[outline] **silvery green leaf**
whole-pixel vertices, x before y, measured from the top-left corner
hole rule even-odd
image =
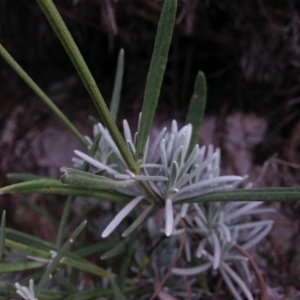
[[[100,170],[104,170],[108,172],[108,173],[113,175],[118,174],[120,173],[116,171],[116,170],[103,163],[80,151],[76,150],[74,150],[74,153],[82,159],[90,164],[96,168],[97,168]]]
[[[169,179],[167,177],[163,176],[152,176],[148,175],[150,176],[142,175],[136,175],[135,178],[138,181],[158,181],[160,182],[164,181],[168,181]]]
[[[172,274],[174,274],[182,276],[193,276],[204,272],[209,269],[212,265],[212,263],[210,262],[206,262],[208,263],[205,263],[196,267],[186,268],[173,268],[172,270]]]
[[[257,230],[258,230],[263,227],[268,226],[273,224],[273,221],[271,220],[263,220],[261,221],[249,221],[245,223],[238,224],[234,225],[238,228],[238,230],[250,229],[253,228],[257,228]]]
[[[180,131],[178,133],[179,135],[182,134],[182,140],[180,144],[183,146],[183,153],[182,157],[185,158],[189,148],[191,140],[192,129],[192,125],[190,124],[185,125],[187,126],[182,127]]]
[[[105,238],[111,234],[111,233],[122,221],[137,205],[142,199],[143,201],[143,196],[138,196],[128,203],[113,219],[104,230],[102,234],[102,237]]]
[[[127,120],[123,120],[123,128],[125,140],[127,141],[130,140],[128,141],[133,141],[130,128],[128,123]]]
[[[165,232],[166,236],[170,236],[172,234],[173,228],[173,224],[174,220],[173,211],[172,200],[170,199],[166,199],[165,208]]]
[[[188,238],[185,243],[184,246],[186,257],[187,261],[190,262],[191,260],[191,246],[190,239]]]
[[[223,234],[225,238],[225,240],[229,243],[232,239],[231,233],[229,227],[223,223],[219,222],[218,225],[220,229],[220,230]]]
[[[177,161],[175,162],[179,165],[177,166],[182,166],[184,159],[183,151],[184,149],[183,145],[179,144],[178,147],[176,146],[174,154],[172,158],[173,161]]]
[[[152,144],[151,148],[150,148],[148,156],[149,156],[147,161],[149,162],[154,160],[155,155],[156,151],[159,146],[159,145],[167,130],[167,129],[165,126],[159,133],[156,137]]]
[[[130,140],[126,140],[126,143],[129,150],[132,156],[134,157],[136,153],[136,150],[134,145],[132,141]]]
[[[130,226],[122,233],[122,237],[126,237],[132,233],[136,228],[138,228],[149,215],[153,209],[154,208],[153,204],[152,206],[148,206]]]
[[[169,185],[169,189],[176,186],[176,182],[179,174],[179,168],[178,164],[175,160],[173,161],[172,161],[170,169],[170,174]]]
[[[233,296],[234,296],[235,300],[243,300],[243,299],[240,295],[233,283],[231,279],[227,274],[225,270],[222,268],[220,268],[220,272],[228,288]]]
[[[160,169],[162,168],[162,165],[161,164],[149,163],[144,163],[146,164],[141,164],[140,166],[141,168],[145,168],[145,171],[148,171],[149,168],[153,168]]]
[[[177,133],[178,133],[178,125],[176,121],[174,120],[172,120],[171,127],[171,134],[174,135]]]
[[[250,211],[255,208],[261,205],[262,203],[261,201],[257,201],[255,202],[245,203],[241,203],[239,208],[231,212],[228,212],[226,215],[226,221],[229,221],[235,218],[240,217],[244,215],[249,214]]]
[[[200,208],[204,206],[201,206],[196,203],[195,204],[194,202],[193,207],[196,211],[198,215],[197,217],[199,217],[201,221],[201,223],[204,222],[202,223],[207,223],[207,217],[204,212],[203,209]]]
[[[187,174],[195,162],[199,153],[199,147],[200,146],[196,145],[183,166],[180,171],[180,176],[181,178]],[[179,180],[178,184],[181,185],[187,181],[187,179],[182,182]]]
[[[29,282],[29,288],[27,288],[26,286],[22,286],[18,283],[19,282],[15,283],[16,290],[16,293],[22,297],[23,299],[28,300],[38,300],[35,298],[34,285],[33,279],[30,279]]]
[[[101,138],[104,138],[110,147],[113,151],[118,157],[122,162],[123,158],[115,142],[106,128],[100,123],[97,124],[99,131],[100,132],[101,132],[103,137]]]
[[[270,231],[272,227],[272,223],[271,222],[266,226],[261,228],[262,230],[251,238],[250,240],[250,237],[247,243],[243,244],[242,245],[244,249],[248,249],[252,247],[262,240]]]
[[[166,138],[166,154],[170,161],[171,157],[172,159],[172,154],[174,147],[173,148],[174,144],[174,140],[175,138],[174,134],[171,134],[170,133],[168,141]],[[172,125],[174,123],[173,121]]]
[[[193,190],[195,189],[199,190],[204,187],[207,186],[212,186],[223,183],[227,183],[233,181],[240,181],[243,179],[239,176],[222,176],[220,177],[219,177],[203,180],[200,181],[180,189],[180,193],[188,192]]]
[[[196,252],[196,256],[197,258],[201,258],[201,257],[203,253],[204,248],[207,244],[207,239],[202,239],[198,245]]]
[[[222,269],[224,270],[224,274],[226,272],[231,278],[233,280],[237,283],[238,287],[242,290],[244,294],[247,298],[249,300],[253,300],[253,298],[252,294],[245,283],[241,278],[228,264],[223,262],[222,265]],[[224,279],[225,281],[225,278]]]
[[[181,218],[184,218],[186,216],[189,206],[189,204],[184,203],[181,208],[180,213]]]
[[[215,232],[212,232],[211,238],[212,237],[214,253],[213,258],[213,269],[218,269],[220,264],[222,252],[221,254],[221,247],[220,242]]]
[[[162,167],[163,175],[167,177],[168,175],[168,159],[165,146],[165,139],[162,139],[160,145],[160,158],[162,163]]]
[[[197,216],[195,216],[194,219],[195,223],[199,226],[197,227],[201,228],[203,231],[206,227],[205,223],[203,223],[201,219]]]

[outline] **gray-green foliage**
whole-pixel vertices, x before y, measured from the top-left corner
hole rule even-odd
[[[245,184],[246,177],[221,175],[220,165],[221,159],[220,150],[210,146],[199,146],[197,142],[205,107],[206,95],[206,84],[204,74],[200,71],[197,77],[186,124],[180,129],[174,120],[168,129],[164,127],[152,141],[149,137],[167,61],[176,14],[177,0],[165,0],[160,20],[147,80],[143,105],[137,132],[133,134],[127,121],[123,122],[124,135],[121,134],[115,123],[121,91],[124,62],[124,52],[120,52],[110,112],[91,74],[72,37],[51,0],[37,0],[73,63],[100,115],[102,122],[94,125],[93,138],[83,137],[77,130],[0,44],[0,54],[15,70],[86,147],[86,152],[75,151],[74,165],[81,170],[62,167],[61,181],[24,174],[10,176],[23,182],[1,188],[0,193],[39,193],[51,195],[69,195],[60,222],[56,241],[48,242],[12,229],[5,228],[6,213],[2,214],[0,237],[0,269],[2,274],[15,274],[20,271],[31,271],[30,277],[23,276],[13,283],[0,277],[0,294],[6,299],[19,295],[22,299],[148,299],[155,296],[169,295],[182,299],[197,299],[214,291],[205,275],[218,273],[235,299],[254,299],[247,283],[254,277],[247,258],[239,249],[249,250],[265,237],[273,223],[268,220],[253,220],[252,216],[258,217],[269,210],[262,207],[262,201],[285,201],[299,199],[299,188],[251,189],[237,189]],[[107,212],[104,217],[85,221],[79,220],[88,212],[99,207]],[[92,233],[98,242],[88,246],[83,241],[87,232]],[[106,264],[91,263],[86,257],[96,253]],[[72,208],[81,224],[77,228],[69,218]],[[116,265],[112,259],[118,259],[122,256],[121,263]],[[81,273],[88,274],[86,281],[82,279]],[[13,260],[17,252],[18,262]],[[70,232],[69,226],[76,229]],[[178,276],[185,277],[185,282]],[[72,244],[75,250],[70,251]]]

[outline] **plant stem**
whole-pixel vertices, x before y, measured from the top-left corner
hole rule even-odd
[[[111,135],[130,170],[137,174],[139,169],[137,164],[128,149],[124,140],[113,119],[105,102],[89,69],[71,35],[55,6],[52,0],[36,0],[62,44],[78,73],[96,108],[99,113],[101,118]]]
[[[27,73],[23,69],[6,50],[0,43],[0,54],[4,59],[14,70],[27,84],[37,95],[54,113],[66,126],[77,138],[86,148],[89,145],[82,135],[69,120],[65,115],[41,89]]]

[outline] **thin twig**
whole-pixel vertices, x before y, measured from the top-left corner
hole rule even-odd
[[[237,250],[246,257],[248,258],[249,262],[253,269],[257,280],[260,291],[261,296],[261,300],[270,300],[270,296],[269,296],[266,284],[260,271],[257,265],[251,255],[244,249],[240,246],[240,245],[236,244],[234,245]]]

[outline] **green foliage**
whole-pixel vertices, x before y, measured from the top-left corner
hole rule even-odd
[[[66,126],[78,139],[84,146],[88,146],[86,141],[82,135],[76,128],[60,110],[53,102],[40,88],[35,82],[23,69],[6,50],[0,42],[0,54],[6,61],[14,70],[38,96],[52,111]]]
[[[199,71],[196,78],[194,86],[194,91],[190,103],[188,113],[186,119],[186,124],[192,124],[193,129],[189,152],[191,152],[196,144],[198,144],[198,140],[205,109],[206,102],[206,98],[207,90],[205,77],[203,73]]]
[[[167,62],[169,49],[172,38],[177,6],[177,0],[169,0],[164,2],[164,4],[158,28],[152,57],[147,78],[144,98],[142,110],[142,114],[137,144],[137,152],[136,154],[137,158],[141,158],[144,154],[144,150],[150,131],[157,105],[161,87]]]

